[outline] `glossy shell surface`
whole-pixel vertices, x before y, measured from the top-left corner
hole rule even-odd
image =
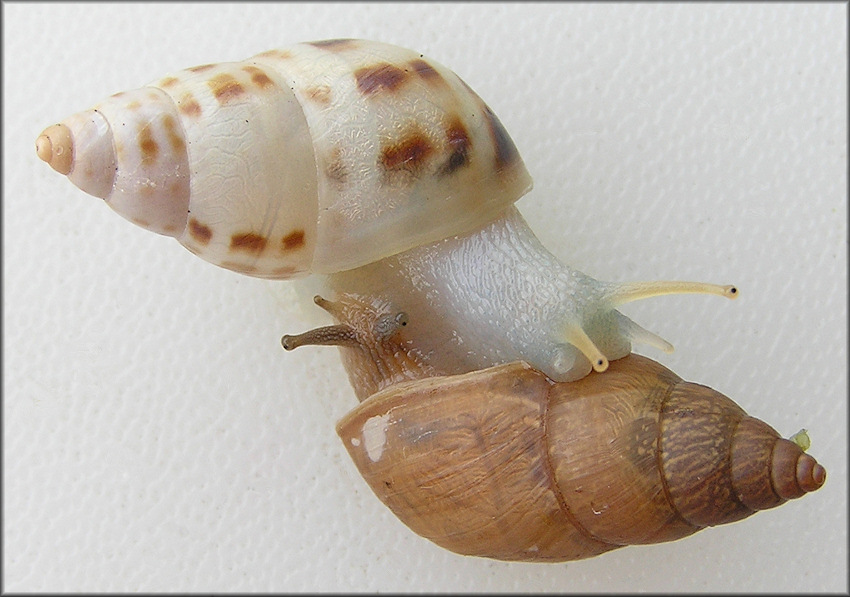
[[[140,89],[119,93],[45,131],[38,141],[38,155],[88,193],[105,199],[116,211],[142,227],[171,236],[203,259],[238,272],[264,278],[289,278],[312,272],[330,273],[366,264],[418,245],[475,229],[491,220],[531,188],[531,180],[512,140],[492,110],[455,73],[411,50],[368,40],[334,39],[267,51],[241,62],[198,65],[160,78]]]

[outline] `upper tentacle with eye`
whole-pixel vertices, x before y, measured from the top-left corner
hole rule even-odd
[[[281,343],[287,351],[306,345],[335,345],[341,347],[343,360],[358,399],[362,400],[382,389],[402,381],[420,379],[440,374],[422,356],[404,333],[410,321],[406,312],[393,310],[389,303],[353,295],[344,295],[334,302],[317,295],[313,301],[333,316],[338,324],[314,329],[298,335],[284,335]]]

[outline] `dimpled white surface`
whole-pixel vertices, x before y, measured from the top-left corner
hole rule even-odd
[[[9,591],[639,591],[847,591],[847,237],[846,6],[842,4],[474,5],[200,5],[4,5],[4,588]],[[457,71],[499,115],[535,177],[535,190],[518,205],[545,245],[573,266],[602,280],[694,279],[738,284],[742,295],[732,303],[712,297],[666,297],[625,307],[624,312],[678,347],[672,356],[644,350],[684,377],[722,391],[787,436],[805,427],[829,476],[821,491],[733,525],[710,529],[677,543],[625,548],[587,561],[539,566],[454,556],[411,533],[377,500],[356,472],[334,430],[335,421],[355,403],[334,349],[281,351],[279,337],[308,327],[285,285],[253,280],[207,265],[170,240],[136,228],[53,172],[35,156],[34,140],[42,128],[103,98],[186,66],[244,58],[274,47],[333,36],[370,38],[411,47]]]

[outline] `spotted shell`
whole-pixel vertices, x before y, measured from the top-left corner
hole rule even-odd
[[[413,51],[377,42],[343,39],[300,44],[284,50],[270,50],[241,62],[202,65],[174,73],[137,90],[116,94],[94,107],[47,129],[36,143],[39,155],[83,190],[103,199],[124,217],[150,230],[174,237],[191,251],[214,264],[256,277],[287,278],[313,272],[330,273],[356,267],[428,242],[469,231],[488,222],[531,188],[530,178],[511,138],[486,104],[453,72]]]

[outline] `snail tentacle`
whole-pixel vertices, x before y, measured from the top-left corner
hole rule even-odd
[[[621,333],[633,343],[647,345],[658,349],[668,354],[674,352],[673,345],[661,337],[639,325],[628,317],[619,312],[616,312],[618,321],[620,326]]]
[[[359,346],[359,342],[355,331],[351,326],[343,324],[327,326],[313,329],[298,335],[284,335],[281,340],[282,347],[288,351],[307,345],[357,346]]]
[[[603,372],[608,369],[609,361],[594,343],[585,330],[580,325],[570,325],[565,334],[570,344],[576,347],[588,360],[595,371],[599,372]]]
[[[630,302],[666,295],[681,294],[706,294],[715,295],[731,299],[738,298],[738,288],[733,285],[721,285],[710,283],[686,281],[650,281],[643,282],[608,283],[604,285],[605,290],[600,297],[600,301],[614,308]]]

